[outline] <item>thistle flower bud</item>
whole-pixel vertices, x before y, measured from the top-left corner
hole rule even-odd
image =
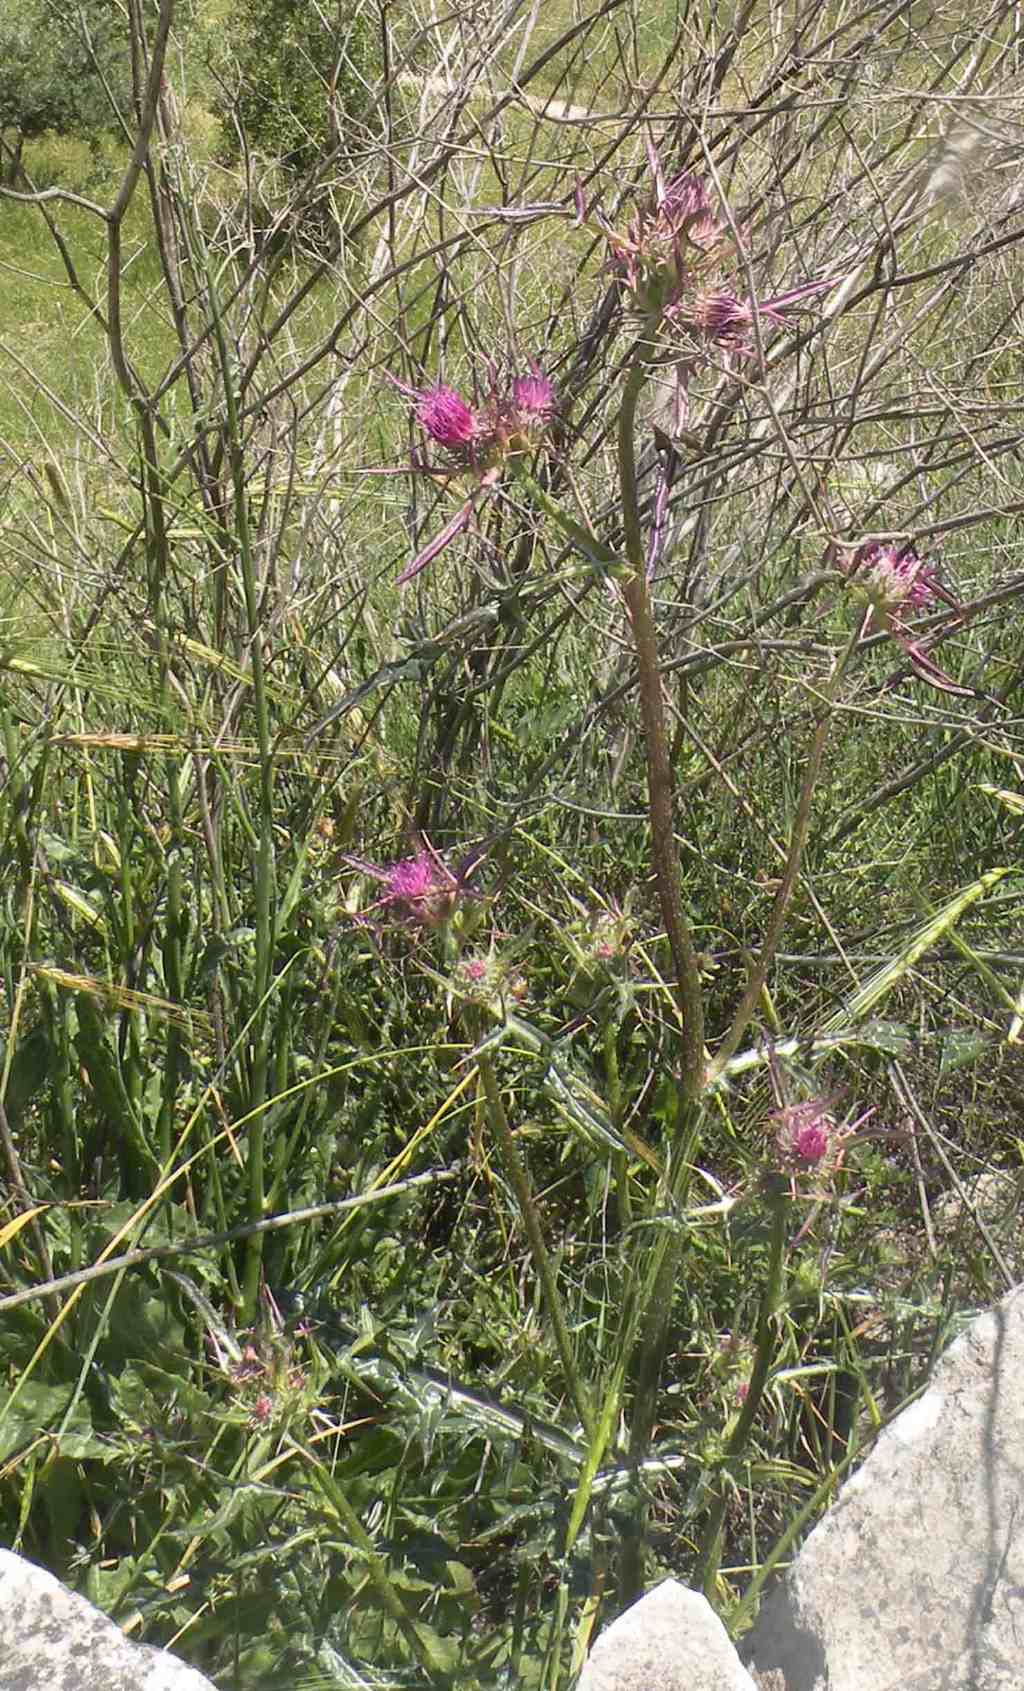
[[[485,955],[478,954],[463,959],[458,970],[459,984],[465,996],[474,1002],[498,1008],[507,1000],[518,1003],[527,995],[527,984],[524,976],[508,960],[492,952]]]
[[[825,1098],[818,1097],[800,1103],[789,1105],[775,1112],[769,1119],[774,1127],[774,1150],[777,1163],[781,1171],[789,1174],[831,1168],[835,1165],[840,1130]]]

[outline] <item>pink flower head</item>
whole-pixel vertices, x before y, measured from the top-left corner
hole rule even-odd
[[[660,164],[655,173],[657,214],[676,230],[681,230],[689,223],[702,220],[710,216],[710,206],[704,181],[692,172],[683,171],[666,186],[660,180]]]
[[[554,387],[550,380],[535,369],[530,375],[515,378],[512,384],[510,396],[510,413],[526,433],[532,428],[544,426],[549,420],[554,408],[555,398]]]
[[[727,234],[726,226],[714,216],[704,182],[692,173],[684,172],[670,183],[658,203],[650,238],[673,248],[680,270],[686,265],[691,273],[698,271],[704,260],[722,246]]]
[[[808,282],[771,299],[754,301],[741,298],[727,287],[705,290],[678,302],[671,312],[672,316],[711,343],[729,348],[737,354],[751,351],[751,332],[755,316],[777,326],[784,326],[786,310],[835,285],[840,277]]]
[[[813,1168],[830,1167],[834,1162],[839,1130],[825,1098],[819,1097],[800,1103],[789,1105],[777,1111],[769,1118],[775,1129],[775,1152],[780,1167],[787,1172],[798,1172]]]
[[[727,290],[700,292],[691,301],[681,302],[674,316],[715,344],[736,343],[746,346],[754,316],[752,307]]]
[[[883,544],[872,542],[860,548],[841,564],[853,585],[858,586],[869,599],[873,608],[885,618],[897,617],[905,609],[916,610],[931,602],[935,596],[932,568],[921,559],[912,545]]]
[[[726,237],[727,229],[714,217],[703,179],[686,170],[666,184],[657,151],[648,140],[648,154],[654,186],[653,203],[636,213],[625,235],[618,234],[598,219],[612,251],[615,267],[643,311],[658,309],[665,313],[675,304]]]
[[[447,870],[425,850],[392,865],[385,871],[383,903],[394,906],[411,921],[433,926],[444,919],[451,909],[455,885]]]
[[[413,903],[429,896],[436,889],[437,873],[433,860],[424,852],[397,862],[386,871],[386,897],[389,901]]]
[[[962,607],[938,580],[933,566],[922,560],[912,545],[870,542],[838,561],[849,582],[870,601],[864,628],[875,627],[890,634],[905,652],[918,676],[937,690],[961,697],[973,697],[974,689],[960,685],[939,666],[904,624],[904,612],[920,609],[938,599],[960,612]]]
[[[419,574],[472,522],[477,506],[499,486],[507,459],[531,450],[553,414],[555,399],[553,384],[532,364],[531,374],[515,378],[505,391],[492,382],[491,394],[478,409],[471,408],[456,390],[444,384],[425,389],[413,389],[393,376],[388,379],[409,399],[415,402],[415,418],[429,438],[448,453],[454,469],[470,473],[476,481],[460,508],[400,573],[396,583],[402,586]],[[437,468],[414,460],[413,469],[437,475]]]
[[[535,365],[531,365],[531,374],[514,378],[506,390],[494,384],[485,412],[485,449],[494,465],[500,467],[506,459],[532,450],[541,434],[551,419],[555,404],[554,384]]]
[[[792,1133],[792,1155],[802,1163],[815,1164],[820,1163],[827,1153],[831,1142],[830,1124],[825,1117],[816,1116],[796,1125]]]
[[[355,915],[358,921],[368,923],[371,911],[383,908],[408,924],[415,926],[438,927],[449,919],[460,899],[471,899],[480,896],[469,885],[471,878],[486,856],[486,846],[478,846],[468,853],[452,870],[425,842],[414,854],[389,865],[380,865],[343,853],[342,860],[353,868],[377,881],[383,890],[376,904]]]
[[[777,1109],[768,1119],[774,1130],[775,1167],[790,1178],[792,1194],[796,1196],[796,1176],[812,1172],[819,1183],[835,1175],[842,1165],[846,1146],[870,1135],[860,1132],[875,1112],[871,1107],[852,1122],[839,1123],[833,1113],[833,1100],[819,1096]]]
[[[634,227],[640,227],[645,221],[650,235],[674,242],[684,240],[697,247],[708,250],[717,245],[724,232],[721,225],[714,219],[705,181],[693,171],[684,170],[666,184],[660,158],[649,136],[646,141],[648,160],[654,185],[654,210],[641,213]]]
[[[439,445],[456,454],[464,453],[474,442],[480,432],[480,423],[473,410],[454,389],[442,384],[423,391],[417,396],[416,419],[425,432]]]

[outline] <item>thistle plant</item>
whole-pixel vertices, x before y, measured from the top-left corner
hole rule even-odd
[[[445,454],[445,472],[474,485],[459,513],[399,575],[405,584],[466,528],[484,498],[499,497],[515,477],[560,536],[617,585],[632,642],[646,760],[650,866],[669,956],[676,1017],[675,1128],[667,1144],[653,1214],[685,1215],[711,1107],[760,1003],[798,884],[835,703],[864,634],[877,629],[895,638],[923,679],[944,690],[959,692],[913,637],[906,619],[941,598],[958,608],[913,546],[871,542],[840,556],[841,575],[868,602],[864,622],[829,662],[813,711],[798,802],[770,919],[744,985],[710,1048],[705,978],[682,876],[674,771],[665,709],[665,678],[652,583],[667,507],[668,481],[662,477],[649,514],[641,499],[639,402],[650,379],[665,365],[672,371],[674,426],[694,449],[691,380],[704,364],[739,391],[762,380],[766,331],[785,330],[795,310],[808,310],[842,284],[842,274],[805,280],[780,293],[761,291],[742,234],[700,173],[687,169],[668,179],[649,139],[650,192],[620,233],[576,191],[577,221],[602,235],[630,339],[616,402],[617,539],[608,547],[551,492],[563,478],[556,457],[543,485],[528,470],[528,456],[544,451],[555,408],[554,386],[537,369],[503,389],[491,379],[484,402],[472,406],[448,385],[404,390],[426,437]],[[845,1146],[872,1111],[848,1128],[839,1126],[825,1098],[781,1107],[770,1124],[774,1145],[767,1183],[751,1186],[769,1204],[771,1235],[749,1381],[722,1448],[726,1465],[742,1456],[760,1406],[778,1344],[787,1250],[808,1228],[791,1226],[790,1211],[806,1178],[826,1187],[840,1170]],[[643,1245],[622,1328],[623,1352],[633,1350],[628,1460],[638,1479],[651,1450],[671,1326],[673,1296],[686,1249],[685,1228],[661,1225]],[[587,1438],[598,1438],[601,1425],[578,1377],[567,1319],[545,1245],[534,1194],[505,1115],[492,1058],[481,1050],[477,1056],[488,1114],[518,1196],[570,1395]],[[638,1482],[619,1554],[619,1595],[626,1601],[642,1590],[647,1542],[646,1495]],[[711,1487],[714,1498],[697,1560],[697,1575],[711,1593],[715,1586],[727,1484],[723,1479]],[[623,1108],[613,1018],[606,1041],[614,1119]],[[689,725],[677,706],[675,736]],[[620,1213],[628,1220],[635,1212],[625,1199]]]
[[[661,1569],[703,1586],[730,1622],[833,1488],[899,1374],[908,1391],[953,1306],[973,1301],[994,1252],[943,1251],[932,1200],[955,1156],[1008,1173],[1020,1158],[1005,1115],[1020,1027],[1018,828],[1021,579],[1013,564],[1020,432],[1011,344],[1018,249],[1019,16],[1007,0],[975,20],[898,2],[885,18],[822,5],[686,11],[619,0],[581,8],[361,8],[331,24],[328,72],[311,91],[324,132],[302,177],[253,133],[196,147],[209,74],[175,0],[121,9],[129,136],[83,163],[50,136],[4,145],[0,258],[13,276],[0,354],[0,537],[4,549],[0,948],[0,1535],[100,1599],[129,1631],[192,1656],[219,1683],[568,1687],[602,1622]],[[246,124],[245,64],[223,55],[218,112]],[[844,1424],[825,1396],[846,1373],[855,1382]]]
[[[783,326],[785,310],[828,291],[834,280],[811,281],[764,302],[729,291],[731,236],[727,221],[715,217],[708,189],[700,176],[686,171],[666,183],[659,156],[648,141],[652,186],[651,202],[637,211],[624,236],[595,219],[610,248],[613,273],[639,323],[624,368],[617,423],[618,500],[621,527],[620,586],[635,653],[646,760],[651,868],[671,960],[678,1024],[678,1126],[667,1151],[661,1202],[671,1210],[684,1206],[701,1138],[710,1080],[716,1073],[705,1045],[706,1015],[700,956],[683,892],[662,668],[648,566],[651,552],[638,493],[637,406],[648,377],[660,362],[672,361],[676,370],[678,419],[687,416],[686,391],[698,354],[679,356],[674,344],[681,333],[724,352],[726,371],[737,371],[753,350],[753,322]],[[405,391],[426,434],[478,485],[457,516],[399,576],[406,583],[466,526],[482,494],[496,489],[524,451],[538,444],[555,402],[551,386],[536,372],[515,382],[506,396],[495,389],[476,411],[448,386]],[[629,1453],[634,1469],[640,1471],[649,1453],[668,1338],[673,1293],[683,1252],[683,1234],[666,1231],[657,1236],[645,1274],[646,1291],[631,1319],[637,1349]],[[828,689],[837,687],[852,647],[834,668],[812,737],[801,808],[771,926],[719,1052],[717,1073],[745,1032],[768,971],[797,878],[828,721]],[[517,1159],[489,1057],[480,1059],[489,1113],[516,1185],[568,1382],[588,1435],[594,1431],[590,1411],[584,1412],[555,1283],[543,1247],[533,1197]],[[643,1587],[646,1504],[638,1494],[635,1519],[623,1542],[620,1591],[627,1600]],[[755,1385],[739,1425],[745,1437],[763,1387],[771,1326],[766,1314],[759,1332]],[[579,526],[548,496],[541,503],[566,538],[577,541]],[[904,600],[926,589],[909,564],[892,578],[905,581]],[[777,1299],[783,1222],[769,1276],[771,1305]],[[880,579],[876,560],[865,577],[872,586]],[[586,222],[586,209],[578,198],[580,220]]]

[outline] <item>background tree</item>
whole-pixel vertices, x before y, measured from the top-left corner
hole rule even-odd
[[[348,0],[340,0],[333,6],[320,6],[316,0],[242,0],[232,16],[236,88],[221,95],[220,112],[224,126],[225,152],[229,159],[237,159],[245,148],[252,148],[296,172],[306,172],[337,145],[350,150],[353,137],[366,128],[372,108],[369,80],[374,56],[374,34],[369,16]],[[343,119],[347,133],[339,132]]]
[[[119,16],[111,7],[89,0],[72,11],[47,0],[25,0],[0,15],[0,137],[7,181],[14,184],[20,176],[24,143],[47,132],[96,139],[101,132],[117,127],[130,87],[130,65],[127,39]]]

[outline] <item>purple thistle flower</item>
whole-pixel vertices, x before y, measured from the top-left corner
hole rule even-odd
[[[442,861],[423,847],[413,855],[389,865],[377,865],[345,854],[343,861],[381,883],[382,895],[372,909],[386,908],[411,925],[438,926],[451,912],[459,887],[456,877],[452,876]],[[365,921],[368,914],[364,912],[357,919]]]
[[[712,343],[729,347],[737,354],[750,351],[752,327],[755,315],[777,326],[783,326],[785,322],[784,311],[836,285],[840,277],[808,282],[771,299],[753,302],[741,298],[727,288],[708,290],[697,294],[691,301],[679,301],[672,314],[686,326],[699,333]]]
[[[710,217],[710,207],[704,182],[692,172],[683,171],[666,186],[660,180],[660,162],[655,173],[657,213],[672,227],[680,230],[690,219]]]
[[[683,170],[666,185],[659,155],[651,139],[647,135],[645,144],[654,187],[654,214],[648,214],[648,223],[660,222],[662,234],[677,236],[684,233],[692,239],[695,228],[705,238],[696,244],[716,244],[722,233],[721,227],[713,217],[705,181],[693,171]]]
[[[418,423],[437,444],[456,454],[462,453],[475,442],[480,432],[480,422],[473,410],[454,389],[442,384],[419,393],[415,414]]]
[[[468,467],[475,462],[477,441],[484,427],[482,419],[455,389],[443,383],[424,388],[415,388],[388,373],[387,379],[409,400],[413,402],[416,421],[432,441],[449,452],[460,465]]]
[[[680,303],[673,315],[687,326],[693,329],[715,344],[737,343],[744,347],[748,344],[754,313],[751,305],[726,290],[699,293],[690,301]]]
[[[386,889],[385,898],[390,902],[402,902],[413,904],[428,897],[436,890],[438,879],[436,865],[426,852],[399,861],[387,869],[385,883]]]
[[[642,310],[669,311],[728,233],[725,227],[713,216],[704,180],[692,172],[683,171],[666,185],[658,153],[648,138],[647,148],[654,188],[653,203],[637,212],[623,236],[612,229],[599,217],[595,217],[612,250],[614,266]]]
[[[803,1194],[823,1200],[827,1195],[827,1183],[842,1167],[846,1147],[885,1130],[860,1131],[875,1113],[871,1107],[853,1122],[838,1122],[833,1112],[834,1100],[826,1096],[818,1096],[777,1109],[767,1118],[774,1129],[774,1160],[777,1171],[788,1177],[791,1197],[797,1197],[797,1176],[812,1173],[822,1189]],[[802,1229],[795,1242],[804,1236]]]
[[[531,427],[542,426],[550,419],[555,403],[554,387],[550,380],[535,369],[530,375],[515,378],[512,384],[510,398],[511,414],[520,427],[528,431]]]
[[[661,243],[663,247],[672,251],[680,276],[684,277],[687,264],[691,272],[700,268],[704,260],[718,249],[728,236],[727,227],[714,216],[703,181],[689,172],[684,172],[670,183],[657,203],[655,215],[649,229],[649,237],[653,244]]]
[[[792,1136],[792,1155],[802,1163],[817,1164],[826,1156],[831,1141],[830,1126],[826,1118],[816,1116],[795,1126]]]
[[[470,524],[477,503],[498,486],[506,459],[529,450],[554,413],[555,395],[551,381],[531,362],[531,374],[516,377],[504,393],[492,382],[490,397],[475,411],[456,390],[445,384],[416,390],[392,376],[388,378],[407,398],[415,402],[415,419],[430,439],[447,451],[453,465],[442,471],[414,459],[412,468],[428,474],[449,474],[453,468],[475,475],[476,485],[458,511],[399,574],[397,585],[404,585],[426,567]]]
[[[381,896],[369,909],[355,915],[357,920],[367,925],[371,911],[383,908],[412,926],[438,927],[451,917],[460,899],[474,899],[482,896],[470,886],[471,879],[487,855],[490,841],[475,846],[452,870],[425,840],[420,840],[414,854],[390,864],[381,865],[347,854],[342,854],[342,862],[381,884]]]
[[[384,886],[379,905],[390,908],[401,918],[413,925],[437,926],[451,914],[458,888],[457,882],[441,861],[424,848],[414,855],[379,869],[364,864]]]
[[[705,181],[693,172],[683,171],[666,184],[658,153],[648,138],[647,148],[654,188],[654,203],[636,213],[624,237],[601,223],[611,247],[617,271],[644,311],[655,309],[667,318],[676,320],[711,343],[727,348],[732,358],[749,352],[754,315],[778,326],[784,323],[783,311],[834,286],[842,278],[814,279],[766,301],[747,299],[721,276],[723,250],[730,239],[730,227],[714,214]]]
[[[773,1113],[770,1118],[775,1128],[775,1150],[780,1167],[787,1172],[800,1171],[825,1164],[833,1151],[838,1133],[837,1125],[829,1109],[827,1099],[819,1097],[800,1103],[789,1105]]]
[[[841,564],[853,585],[860,587],[884,622],[897,616],[906,609],[917,610],[931,602],[935,596],[932,567],[921,559],[913,546],[872,542],[860,548]]]
[[[913,545],[870,542],[840,560],[840,566],[852,585],[860,590],[869,602],[862,633],[874,626],[892,635],[909,658],[917,675],[937,690],[961,697],[974,697],[974,689],[961,686],[940,667],[911,635],[903,621],[905,612],[918,610],[940,599],[957,611],[962,610],[955,598],[939,583],[932,565],[921,559]],[[886,685],[894,685],[896,677]]]

